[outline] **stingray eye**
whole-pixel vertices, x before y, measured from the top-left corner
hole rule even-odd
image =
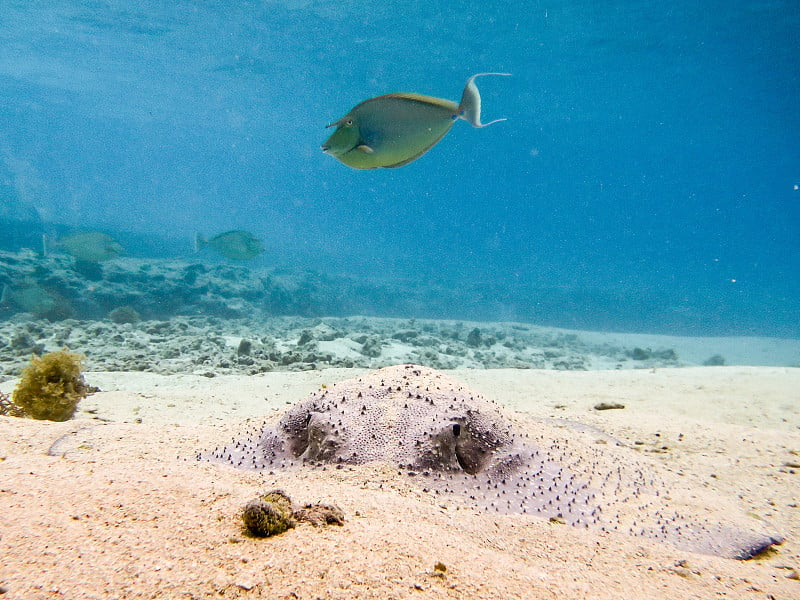
[[[460,436],[461,426],[459,423],[454,423],[452,426],[452,430],[454,437],[458,437]]]

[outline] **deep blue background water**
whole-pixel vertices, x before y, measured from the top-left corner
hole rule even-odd
[[[671,2],[602,0],[409,2],[307,1],[265,2],[4,0],[0,6],[0,176],[50,223],[157,237],[166,255],[189,253],[192,234],[244,227],[264,239],[269,251],[257,264],[312,268],[323,272],[402,280],[409,285],[483,288],[487,292],[442,314],[397,315],[530,320],[559,325],[679,333],[800,335],[800,4],[795,0],[737,2],[676,0]],[[513,78],[480,78],[485,119],[508,117],[508,121],[477,131],[460,121],[439,145],[408,167],[367,172],[351,170],[320,151],[327,125],[363,99],[394,91],[412,91],[458,100],[467,76],[480,71],[507,71]],[[128,253],[154,253],[145,242]]]

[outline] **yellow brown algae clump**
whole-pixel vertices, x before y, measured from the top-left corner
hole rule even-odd
[[[82,355],[71,353],[64,349],[60,351],[45,354],[41,357],[32,356],[29,366],[24,369],[20,380],[12,395],[12,402],[25,416],[35,419],[57,421],[66,421],[74,415],[79,401],[87,396],[93,389],[85,383],[81,370]]]

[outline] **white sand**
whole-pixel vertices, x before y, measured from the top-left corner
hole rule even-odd
[[[725,364],[732,365],[767,366],[777,365],[800,366],[800,340],[795,339],[751,336],[693,337],[647,334],[581,331],[575,332],[585,343],[604,344],[656,349],[661,348],[674,348],[684,365],[703,365],[706,360],[715,355],[724,356]]]
[[[536,416],[567,418],[598,426],[639,449],[645,457],[683,474],[772,524],[787,541],[765,559],[743,562],[694,554],[646,540],[577,529],[526,516],[486,517],[467,509],[442,509],[385,465],[370,465],[350,470],[268,474],[247,472],[191,460],[195,451],[225,443],[246,425],[241,421],[282,409],[324,383],[331,383],[364,371],[343,369],[214,378],[127,373],[89,373],[86,379],[104,390],[83,401],[77,419],[66,423],[47,423],[0,417],[0,583],[9,598],[591,598],[800,598],[800,565],[800,470],[781,465],[800,462],[800,368],[719,367],[660,370],[573,372],[497,370],[458,370],[451,375],[512,408]],[[316,529],[306,524],[270,540],[243,537],[237,512],[257,491],[280,486],[298,501],[336,502],[346,513],[346,526]],[[594,411],[598,401],[622,402],[625,410]],[[57,447],[60,457],[46,455],[54,441],[71,432]],[[439,560],[448,568],[443,577],[433,572]],[[532,429],[536,423],[522,415],[519,423]],[[6,382],[0,389],[9,391],[15,382]]]

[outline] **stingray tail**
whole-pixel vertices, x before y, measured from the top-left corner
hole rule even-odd
[[[507,120],[504,118],[496,119],[486,123],[481,123],[480,119],[481,107],[481,100],[479,91],[474,81],[478,77],[489,75],[508,76],[512,74],[506,73],[485,72],[473,75],[468,80],[463,91],[461,101],[458,108],[458,117],[463,119],[470,123],[473,127],[480,128],[502,121]]]

